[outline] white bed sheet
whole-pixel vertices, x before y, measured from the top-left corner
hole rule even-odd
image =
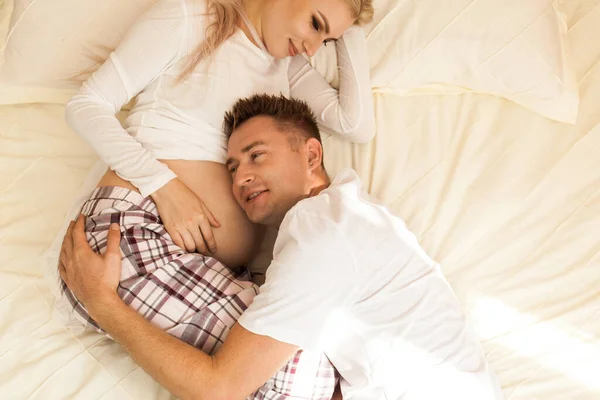
[[[332,174],[344,166],[354,166],[373,192],[405,220],[427,250],[442,266],[483,344],[487,357],[499,378],[508,400],[590,400],[600,398],[600,258],[600,41],[600,9],[600,0],[584,0],[568,11],[573,62],[580,78],[581,111],[575,127],[548,120],[506,100],[484,95],[398,97],[390,94],[375,95],[379,135],[369,146],[354,146],[332,137],[325,138],[327,166]],[[171,396],[144,372],[113,342],[93,333],[74,334],[52,318],[53,297],[44,279],[42,255],[60,229],[65,213],[97,158],[64,124],[62,105],[41,104],[0,107],[0,370],[0,399],[165,399]]]

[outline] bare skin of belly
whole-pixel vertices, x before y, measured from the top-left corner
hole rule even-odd
[[[263,235],[263,229],[249,221],[246,216],[233,197],[231,187],[231,179],[229,173],[223,164],[205,161],[173,160],[161,160],[174,172],[183,183],[203,201],[220,223],[221,227],[213,229],[218,251],[212,256],[230,268],[248,265],[258,249]],[[129,182],[121,178],[113,170],[108,170],[97,186],[115,186],[130,189],[139,193],[138,189]]]

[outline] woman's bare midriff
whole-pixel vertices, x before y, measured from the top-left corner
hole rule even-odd
[[[171,170],[177,174],[178,178],[192,190],[207,206],[222,225],[218,228],[213,228],[217,247],[215,258],[231,268],[248,264],[259,246],[262,235],[262,229],[250,222],[233,197],[231,189],[231,179],[226,167],[222,164],[205,161],[171,160],[160,160],[168,165]],[[113,171],[108,170],[97,186],[114,186],[127,188],[139,192],[131,183],[119,177]]]

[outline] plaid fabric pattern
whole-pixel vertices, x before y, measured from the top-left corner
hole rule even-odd
[[[108,187],[95,188],[89,201],[83,205],[82,212],[87,217],[85,227],[87,238],[93,250],[101,254],[105,252],[109,225],[114,222],[119,224],[121,232],[122,271],[118,294],[127,304],[156,326],[209,354],[214,353],[222,344],[232,326],[251,303],[259,288],[252,283],[246,269],[230,270],[213,258],[194,253],[188,253],[173,243],[160,220],[156,206],[152,200],[126,188]],[[296,399],[330,399],[337,381],[337,374],[327,358],[322,354],[299,351],[292,360],[248,399],[265,400]],[[68,288],[61,281],[62,292],[73,307],[74,315],[84,323],[100,331],[99,327]]]

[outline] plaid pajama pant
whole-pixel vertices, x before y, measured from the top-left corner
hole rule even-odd
[[[194,253],[189,253],[174,244],[163,226],[154,201],[128,189],[115,187],[100,187],[95,189],[90,198],[83,206],[82,213],[87,217],[85,227],[87,238],[94,251],[104,254],[109,226],[113,221],[120,225],[121,236],[122,272],[117,294],[131,307],[156,326],[209,354],[213,354],[222,344],[233,325],[250,304],[258,291],[258,287],[252,283],[246,269],[230,270],[213,258]],[[327,358],[322,354],[300,351],[282,369],[247,399],[265,400],[294,399],[330,399],[337,381],[337,374]],[[61,281],[62,292],[73,307],[74,315],[85,324],[101,331],[100,327],[92,320],[84,307]]]

